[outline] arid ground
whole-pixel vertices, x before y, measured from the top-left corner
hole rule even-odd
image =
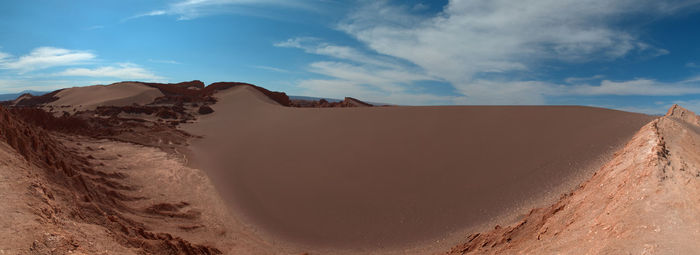
[[[550,254],[554,253],[617,254],[677,254],[697,251],[700,230],[698,192],[700,126],[697,115],[676,105],[663,118],[600,108],[572,106],[373,106],[351,97],[339,102],[290,100],[286,94],[243,83],[215,83],[208,86],[194,81],[175,84],[128,82],[81,88],[68,88],[40,96],[24,95],[0,107],[0,194],[5,205],[0,208],[0,254],[405,254]]]

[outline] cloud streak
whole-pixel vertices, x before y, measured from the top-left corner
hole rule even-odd
[[[51,47],[40,47],[33,50],[27,55],[22,56],[18,58],[11,58],[8,53],[3,56],[0,52],[0,69],[9,69],[18,71],[22,73],[59,66],[66,66],[84,64],[96,58],[96,55],[87,51],[73,50]]]
[[[65,76],[88,77],[108,77],[126,80],[127,79],[136,79],[150,81],[158,81],[166,79],[161,77],[146,69],[137,65],[130,63],[121,63],[114,66],[107,66],[90,69],[88,68],[75,68],[66,70],[55,74],[57,76]]]
[[[616,1],[598,0],[525,0],[516,2],[505,0],[451,0],[442,11],[432,16],[416,15],[413,6],[392,4],[388,1],[366,2],[342,20],[335,28],[348,34],[366,46],[367,50],[324,43],[322,39],[307,37],[292,38],[274,45],[278,47],[298,48],[309,54],[331,57],[335,60],[310,62],[308,70],[329,78],[301,80],[299,87],[336,93],[335,97],[359,91],[371,96],[407,95],[416,92],[406,88],[425,80],[445,82],[455,87],[456,96],[430,96],[445,103],[472,104],[546,104],[549,97],[569,95],[582,96],[611,95],[671,95],[698,94],[698,89],[687,85],[688,81],[676,83],[663,83],[648,79],[637,79],[626,81],[603,80],[604,76],[570,77],[563,84],[518,78],[527,73],[538,73],[544,63],[580,64],[595,61],[611,61],[632,56],[648,58],[669,54],[669,51],[644,41],[632,32],[615,26],[620,18],[642,14],[658,18],[671,15],[700,1],[684,0],[669,2],[621,0]]]
[[[135,15],[124,19],[124,21],[132,19],[153,16],[161,16],[166,15],[177,16],[179,20],[189,20],[205,16],[229,13],[234,13],[251,15],[250,10],[242,11],[235,8],[258,7],[278,7],[298,9],[309,10],[316,10],[315,4],[311,1],[289,0],[185,0],[171,4],[166,8]]]
[[[148,61],[153,63],[168,64],[181,64],[180,62],[173,60],[167,60],[153,59],[149,59]]]
[[[567,88],[567,94],[588,96],[603,95],[615,95],[622,96],[631,95],[654,96],[674,96],[683,95],[700,94],[700,82],[688,82],[684,81],[676,83],[665,83],[659,82],[649,79],[634,79],[636,80],[623,81],[619,82],[604,80],[597,86],[585,85],[575,85]]]
[[[268,66],[254,65],[253,65],[249,67],[252,67],[258,69],[270,71],[281,73],[292,73],[289,70],[275,67]]]
[[[634,35],[609,25],[614,19],[623,14],[653,12],[658,5],[651,1],[564,0],[560,1],[528,0],[514,2],[505,0],[472,0],[468,1],[450,1],[442,13],[430,18],[415,17],[404,7],[391,5],[381,1],[370,4],[351,14],[338,28],[361,41],[373,50],[382,54],[405,59],[422,67],[431,74],[444,78],[454,83],[464,83],[483,73],[505,73],[515,71],[531,70],[541,61],[554,60],[568,62],[584,62],[596,59],[608,60],[622,57],[634,52],[658,55],[668,52],[638,40]],[[672,10],[671,6],[665,5],[665,9]]]
[[[451,100],[451,98],[428,95],[416,95],[410,91],[411,84],[422,81],[435,81],[439,79],[427,75],[421,70],[401,62],[393,57],[367,54],[360,51],[355,48],[327,43],[317,38],[299,37],[276,43],[273,46],[300,49],[307,53],[332,58],[328,61],[318,61],[310,63],[306,71],[326,77],[324,78],[305,79],[298,81],[298,86],[307,91],[312,91],[314,95],[340,98],[346,96],[360,97],[366,100],[388,103],[405,104],[435,104],[439,101]]]

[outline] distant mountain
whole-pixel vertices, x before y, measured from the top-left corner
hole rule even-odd
[[[317,101],[321,99],[323,99],[329,102],[339,102],[343,101],[342,99],[324,98],[318,97],[300,96],[296,96],[290,95],[288,96],[290,100],[302,100]]]
[[[4,94],[0,94],[0,101],[4,101],[13,100],[23,94],[28,93],[34,96],[39,96],[50,92],[44,91],[25,90],[17,93]]]
[[[318,97],[302,96],[288,95],[289,99],[292,100],[303,100],[314,101],[318,101],[321,99],[323,99],[327,101],[332,103],[335,102],[341,102],[344,100],[342,99],[328,98]],[[373,105],[378,106],[393,105],[391,104],[363,101],[365,102]]]

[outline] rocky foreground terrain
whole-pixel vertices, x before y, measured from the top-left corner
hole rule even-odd
[[[0,234],[0,254],[183,254],[280,253],[279,249],[273,251],[230,216],[207,178],[201,171],[187,167],[182,151],[191,135],[176,128],[179,124],[194,121],[197,117],[214,112],[208,105],[216,104],[213,93],[238,86],[251,86],[281,105],[289,106],[293,104],[284,93],[270,91],[253,85],[240,83],[217,83],[206,86],[198,81],[172,84],[135,83],[153,88],[111,99],[111,94],[123,92],[131,83],[58,90],[41,96],[23,95],[14,100],[2,102],[0,113],[0,191],[4,205],[0,209],[0,221],[3,230]],[[297,101],[297,107],[350,107],[358,101],[329,104],[323,101]],[[107,95],[88,104],[77,104],[70,101],[76,95],[89,97],[102,92]],[[70,96],[62,97],[70,89]],[[85,98],[74,99],[84,103]]]
[[[280,105],[291,107],[366,107],[371,105],[350,97],[341,102],[290,100],[285,94],[242,83],[215,83],[205,87],[200,81],[174,84],[137,83],[140,89],[118,96],[105,87],[60,90],[41,96],[22,95],[15,100],[3,102],[0,108],[0,196],[3,204],[0,208],[0,254],[299,254],[305,250],[284,248],[260,237],[254,230],[231,215],[209,179],[202,171],[190,167],[185,156],[188,142],[195,137],[177,127],[214,113],[217,92],[239,86],[250,86]],[[532,210],[514,224],[464,236],[460,244],[452,244],[447,254],[691,254],[700,249],[700,163],[700,119],[694,113],[675,105],[666,115],[647,124],[593,176],[549,206]],[[108,96],[82,104],[75,104],[65,93],[72,90],[71,95],[102,93]]]
[[[700,249],[700,192],[700,118],[693,113],[675,104],[665,116],[655,120],[643,127],[624,148],[616,153],[614,158],[572,192],[562,195],[561,199],[549,207],[534,209],[516,224],[508,226],[496,226],[493,230],[468,236],[465,242],[454,247],[448,254],[695,254]]]

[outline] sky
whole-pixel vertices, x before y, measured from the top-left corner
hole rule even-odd
[[[176,82],[200,80],[208,84],[219,81],[247,82],[293,95],[339,98],[350,96],[373,102],[407,105],[587,105],[655,114],[664,113],[674,102],[700,113],[700,0],[553,0],[345,1],[323,0],[122,0],[116,1],[2,0],[0,4],[0,94],[30,89],[44,91],[67,87],[112,83],[122,81]]]

